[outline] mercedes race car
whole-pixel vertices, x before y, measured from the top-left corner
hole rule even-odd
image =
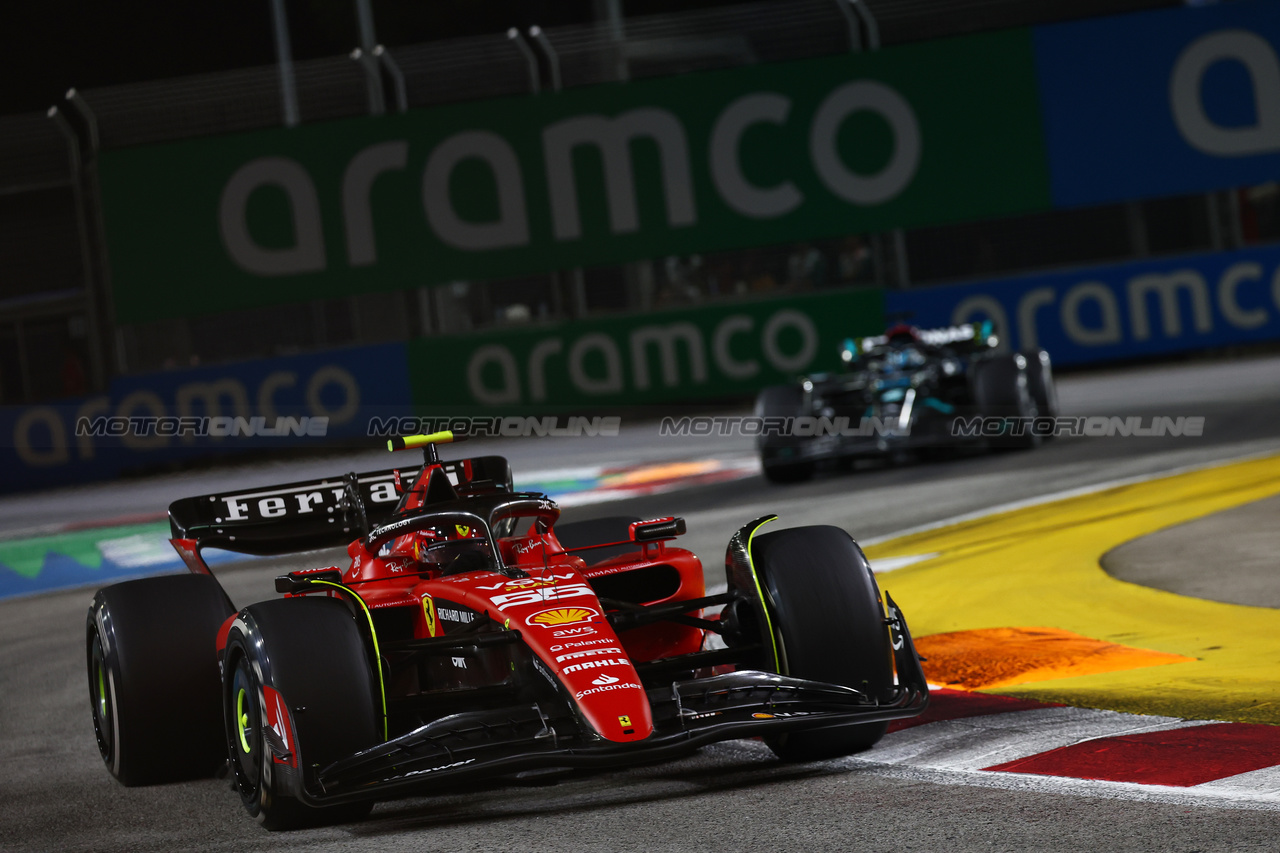
[[[513,491],[509,463],[497,455],[441,462],[436,445],[453,440],[450,432],[392,440],[392,448],[422,447],[425,462],[410,473],[395,469],[176,500],[170,507],[172,541],[191,573],[128,581],[99,590],[88,612],[86,642],[92,718],[99,749],[109,771],[126,786],[226,773],[249,814],[270,830],[361,818],[377,800],[449,788],[463,779],[532,775],[621,766],[680,756],[717,740],[759,736],[783,759],[804,761],[845,755],[874,745],[891,720],[921,713],[929,692],[905,621],[890,596],[882,596],[860,547],[838,527],[806,527],[760,532],[774,515],[748,522],[729,541],[725,561],[726,591],[708,595],[699,558],[670,543],[686,531],[681,518],[610,518],[557,525],[559,508],[543,494]],[[275,555],[348,544],[349,565],[300,568],[275,578],[279,598],[236,607],[210,572],[201,550],[210,547],[258,555]]]
[[[1020,353],[1003,353],[989,323],[922,330],[903,324],[892,325],[883,336],[845,340],[840,351],[844,372],[812,374],[791,384],[766,388],[757,396],[755,414],[761,425],[756,444],[765,476],[773,482],[795,482],[811,478],[819,462],[834,461],[849,463],[865,457],[887,457],[906,452],[941,452],[969,443],[1008,448],[1032,448],[1053,435],[1051,418],[1057,417],[1058,407],[1049,354],[1041,349]]]

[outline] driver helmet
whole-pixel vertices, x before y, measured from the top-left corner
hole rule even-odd
[[[920,343],[922,340],[919,330],[915,327],[904,323],[899,323],[889,327],[886,331],[885,338],[890,343]]]
[[[488,554],[488,543],[480,529],[474,526],[455,524],[447,524],[437,527],[426,528],[413,535],[412,554],[414,559],[428,569],[433,569],[447,574],[463,570],[487,567],[491,560]]]

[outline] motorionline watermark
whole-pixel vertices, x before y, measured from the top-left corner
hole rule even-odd
[[[450,431],[459,436],[474,437],[615,437],[619,435],[621,418],[616,416],[542,416],[456,416],[452,417],[374,417],[368,421],[366,436],[389,437]]]
[[[229,437],[322,437],[327,436],[330,418],[325,416],[278,417],[270,421],[265,417],[217,416],[99,416],[94,418],[81,417],[76,421],[75,433],[77,437],[112,437],[187,436],[220,438]]]
[[[902,424],[898,417],[863,417],[856,421],[844,416],[825,417],[805,416],[687,416],[678,418],[667,416],[659,423],[659,435],[665,437],[690,436],[731,436],[738,435],[751,437],[770,436],[801,437],[838,436],[845,437],[898,436],[910,435],[910,424]]]
[[[1154,416],[1146,419],[1139,417],[1097,416],[1019,417],[975,416],[956,418],[952,424],[952,436],[968,438],[1035,435],[1039,436],[1134,437],[1202,437],[1205,419],[1201,416]]]
[[[1108,416],[1035,417],[961,416],[952,421],[951,436],[958,438],[986,438],[1031,435],[1049,436],[1128,437],[1200,437],[1203,433],[1205,418],[1182,416],[1124,417]],[[902,422],[900,417],[863,417],[856,420],[843,416],[823,417],[811,416],[666,416],[659,423],[659,435],[665,437],[716,437],[725,436],[814,438],[827,436],[850,437],[904,437],[911,435],[911,424]]]

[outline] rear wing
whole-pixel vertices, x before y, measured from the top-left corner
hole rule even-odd
[[[916,330],[923,343],[934,346],[944,346],[969,345],[975,348],[980,348],[994,346],[992,324],[988,321],[977,325],[968,323],[945,327]],[[858,343],[862,353],[889,342],[887,335],[862,338]]]
[[[402,473],[398,468],[180,499],[169,506],[170,525],[175,546],[191,568],[200,571],[188,558],[206,546],[254,555],[275,555],[345,545],[391,519],[399,502],[402,488],[412,488],[421,473],[416,467]],[[487,456],[438,463],[459,496],[513,492],[510,465],[503,456]]]

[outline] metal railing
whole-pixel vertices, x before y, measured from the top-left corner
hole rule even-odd
[[[306,123],[626,80],[830,55],[972,32],[1179,5],[1178,0],[795,0],[767,1],[519,32],[449,39],[392,48],[368,47],[373,32],[361,33],[361,53],[291,63],[299,122]],[[23,341],[23,382],[3,379],[7,367],[0,364],[0,388],[22,386],[24,400],[42,396],[29,367],[50,355],[28,350],[38,337],[28,323],[63,322],[71,339],[94,339],[92,359],[117,351],[116,371],[158,365],[161,350],[141,343],[156,338],[145,330],[112,329],[109,314],[109,285],[97,207],[95,161],[96,151],[283,126],[284,116],[280,73],[275,65],[135,84],[90,88],[60,106],[57,121],[41,113],[0,118],[0,326],[0,339]],[[921,251],[957,256],[975,240],[991,242],[998,254],[1008,242],[996,223],[920,231],[909,235]],[[554,314],[595,305],[596,279],[616,290],[615,275],[589,271],[554,285],[548,301]],[[423,302],[420,295],[352,297],[340,315],[351,317],[355,338],[364,340],[376,317],[400,315],[398,299]],[[311,328],[291,345],[303,348],[338,343],[333,330],[326,331],[326,308],[321,303],[291,311],[292,319],[312,317]],[[174,324],[178,349],[194,349],[192,341],[208,339],[213,318]],[[228,332],[274,326],[278,311],[264,311],[262,324],[244,316],[225,323]],[[919,280],[942,280],[963,270],[921,263]],[[486,288],[475,321],[496,313]],[[403,335],[423,331],[425,320],[404,326]],[[1016,241],[1010,259],[1025,254],[1025,241]],[[134,352],[145,364],[127,362],[127,352]],[[422,316],[445,311],[443,302]]]

